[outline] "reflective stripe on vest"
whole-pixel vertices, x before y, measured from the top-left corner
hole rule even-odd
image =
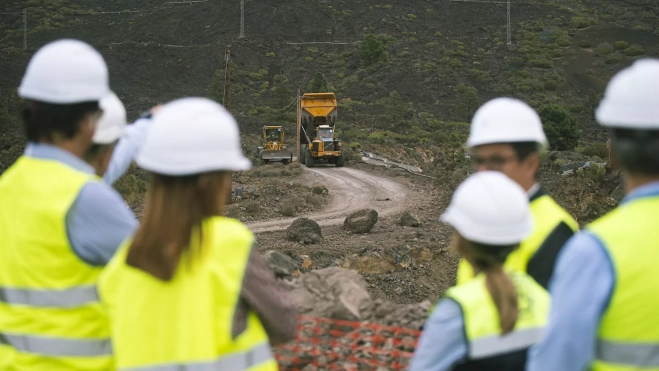
[[[656,267],[656,263],[659,259],[657,217],[659,210],[659,195],[649,195],[641,197],[628,199],[611,212],[589,225],[587,229],[599,241],[609,257],[614,272],[615,280],[610,297],[608,306],[601,317],[598,330],[595,357],[591,369],[597,371],[659,370],[659,323],[656,318],[659,311],[659,290],[656,284],[659,279],[659,272]]]
[[[66,225],[66,215],[85,184],[99,180],[92,174],[84,173],[58,161],[23,156],[0,176],[0,258],[0,343],[0,369],[23,370],[107,370],[112,368],[112,349],[109,324],[104,310],[99,302],[96,287],[101,268],[87,264],[76,255],[69,241]]]
[[[596,358],[600,361],[615,364],[622,364],[634,367],[643,368],[659,368],[659,343],[650,343],[646,344],[640,343],[626,343],[598,340],[595,353]]]
[[[269,361],[273,358],[269,343],[263,343],[248,351],[239,353],[230,354],[216,360],[207,362],[200,362],[181,364],[173,364],[131,368],[127,368],[121,369],[127,371],[243,371],[259,365],[261,363]]]
[[[23,289],[0,287],[0,302],[15,305],[25,305],[33,307],[45,307],[68,308],[75,307],[98,301],[99,300],[95,284],[92,286],[83,286],[60,290],[30,289]]]
[[[476,339],[470,342],[470,348],[469,357],[475,360],[513,352],[528,348],[538,342],[542,336],[543,328],[528,328],[521,330],[512,332],[503,336],[498,335],[481,338]]]
[[[87,340],[64,338],[57,338],[43,337],[31,335],[12,335],[0,333],[0,344],[9,345],[21,352],[32,353],[50,356],[73,357],[87,357],[108,356],[112,354],[112,348],[110,339],[100,340]]]
[[[532,198],[530,205],[530,209],[532,213],[534,222],[533,233],[525,240],[520,245],[520,247],[511,253],[506,260],[504,267],[508,270],[526,272],[528,262],[555,228],[562,222],[566,223],[574,231],[578,231],[578,223],[562,208],[549,196],[543,193],[538,198]],[[469,263],[464,259],[460,259],[456,279],[458,285],[469,281],[474,276],[473,269]]]

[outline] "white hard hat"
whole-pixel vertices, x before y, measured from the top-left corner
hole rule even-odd
[[[108,68],[101,54],[91,46],[79,40],[63,39],[48,44],[39,49],[30,60],[18,91],[20,96],[27,99],[56,104],[71,104],[89,101],[98,101],[110,92],[109,85]]]
[[[545,145],[547,141],[540,118],[533,108],[518,99],[502,97],[490,100],[479,108],[474,115],[472,120],[470,134],[466,144],[470,147],[486,144],[501,143],[524,142],[535,142]]]
[[[144,144],[136,159],[138,165],[149,171],[165,175],[180,176],[215,171],[243,171],[251,168],[251,161],[242,154],[239,130],[234,118],[223,106],[209,99],[192,97],[179,99],[166,104],[152,117],[153,122]]]
[[[617,73],[608,84],[604,97],[596,111],[596,120],[604,126],[634,129],[648,129],[655,130],[659,129],[659,60],[646,58],[638,60],[630,66]]]
[[[119,139],[124,134],[126,123],[126,110],[122,102],[113,92],[101,99],[99,104],[101,109],[103,110],[103,114],[97,124],[94,136],[93,137],[93,142],[97,144],[109,144]]]
[[[493,245],[504,245],[520,243],[531,234],[533,227],[533,221],[526,192],[515,182],[500,172],[490,171],[481,171],[470,176],[457,188],[445,213],[441,215],[440,220],[451,225],[465,238],[474,242]]]

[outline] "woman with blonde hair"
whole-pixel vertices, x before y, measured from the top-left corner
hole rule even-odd
[[[118,370],[236,370],[273,371],[278,368],[269,345],[288,341],[294,337],[296,326],[295,307],[277,287],[274,276],[265,265],[262,257],[253,250],[254,235],[239,221],[222,217],[231,185],[231,172],[248,170],[252,164],[241,152],[239,131],[234,118],[219,104],[203,98],[183,98],[164,105],[155,115],[144,145],[136,160],[137,164],[152,173],[145,211],[136,234],[125,242],[102,274],[99,285],[100,296],[109,313],[115,362]]]
[[[492,171],[474,173],[457,188],[446,212],[441,216],[441,220],[454,228],[453,243],[459,255],[467,260],[477,274],[469,281],[449,289],[437,305],[425,326],[410,367],[410,371],[483,370],[501,370],[520,371],[524,370],[528,348],[539,340],[546,322],[549,304],[549,295],[535,280],[523,272],[506,272],[503,268],[506,259],[532,231],[533,223],[527,195],[519,185],[501,173]]]

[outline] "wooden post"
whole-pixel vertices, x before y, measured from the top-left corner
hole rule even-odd
[[[300,164],[301,162],[301,148],[300,150],[301,144],[301,139],[300,135],[301,131],[301,104],[300,95],[300,91],[298,88],[297,95],[297,160]]]
[[[23,50],[26,51],[27,49],[27,10],[25,7],[23,10]]]
[[[241,0],[241,10],[240,29],[240,33],[239,38],[244,38],[244,0]]]
[[[230,51],[228,47],[225,50],[225,103],[225,107],[227,111],[231,112],[230,87]]]

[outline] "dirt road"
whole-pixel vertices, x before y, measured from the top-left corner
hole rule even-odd
[[[314,169],[303,168],[307,171],[317,173],[317,183],[325,185],[332,196],[330,203],[323,209],[307,217],[316,221],[320,226],[337,225],[342,224],[346,216],[352,212],[365,208],[373,208],[382,216],[401,211],[405,206],[404,202],[407,197],[408,189],[404,186],[394,181],[351,168],[319,167]],[[286,229],[296,218],[286,218],[246,224],[255,233]]]

